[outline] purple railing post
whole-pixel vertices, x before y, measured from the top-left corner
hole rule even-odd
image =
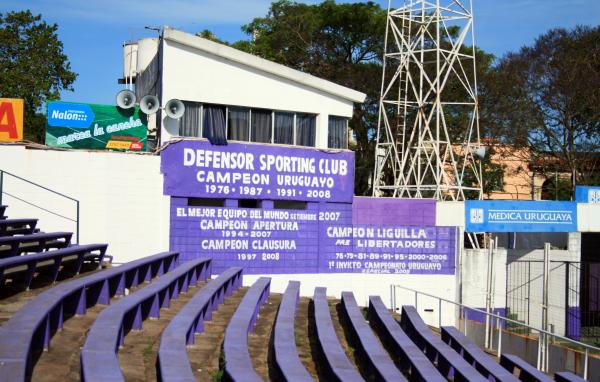
[[[58,328],[62,329],[63,328],[64,312],[64,304],[62,301],[58,306],[57,316],[57,320]]]
[[[118,282],[116,290],[115,295],[122,295],[124,294],[125,286],[125,275],[124,273],[117,276],[118,278]]]
[[[43,346],[44,350],[48,350],[49,348],[51,334],[50,321],[50,314],[46,315],[46,316],[43,324],[45,328],[44,329],[44,333]]]
[[[137,330],[141,330],[142,328],[142,318],[141,305],[138,305],[135,309],[134,319],[132,325],[132,329]]]
[[[156,318],[156,319],[160,318],[160,310],[161,308],[158,293],[153,297],[152,304],[150,310],[150,314],[149,314],[151,318]]]
[[[98,304],[105,305],[109,305],[110,301],[110,297],[109,284],[108,280],[104,280],[101,285],[98,300]]]
[[[80,289],[78,293],[76,313],[76,315],[85,315],[86,311],[86,292],[85,288],[80,288]]]

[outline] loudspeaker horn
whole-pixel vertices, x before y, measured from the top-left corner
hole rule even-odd
[[[171,118],[174,119],[180,119],[184,114],[185,110],[185,106],[183,102],[177,99],[171,99],[166,103],[165,107],[166,115]]]
[[[117,106],[123,109],[128,109],[134,106],[136,101],[136,97],[134,92],[130,90],[126,89],[119,91],[116,96],[116,102]]]
[[[159,101],[157,97],[153,95],[145,95],[140,101],[140,107],[141,111],[147,115],[150,115],[156,113],[159,109],[160,108]]]

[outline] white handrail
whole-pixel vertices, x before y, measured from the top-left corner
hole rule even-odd
[[[393,284],[390,286],[391,290],[392,309],[395,313],[397,311],[396,300],[396,288],[398,288],[412,292],[415,294],[415,307],[419,295],[420,295],[439,300],[439,316],[440,328],[441,326],[441,301],[449,303],[459,307],[477,312],[486,315],[486,317],[493,317],[499,320],[511,323],[534,330],[542,334],[539,338],[544,338],[545,346],[547,346],[548,337],[553,337],[561,340],[584,348],[584,355],[585,353],[584,363],[583,378],[587,379],[588,375],[589,353],[590,350],[600,352],[600,348],[562,336],[556,334],[521,322],[492,313],[489,313],[484,310],[476,308],[444,298],[399,285]],[[499,344],[501,344],[501,337],[502,331],[500,327],[498,331],[499,340]],[[539,341],[538,349],[541,345],[542,341]],[[498,356],[500,356],[500,347],[498,350]]]

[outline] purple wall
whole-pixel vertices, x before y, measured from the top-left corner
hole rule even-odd
[[[353,223],[358,224],[413,225],[435,226],[435,200],[429,199],[409,199],[387,198],[354,197],[353,202]]]
[[[164,193],[171,196],[170,249],[181,253],[182,261],[206,256],[213,259],[213,271],[218,273],[231,266],[243,266],[246,274],[307,273],[445,274],[455,274],[456,232],[455,227],[435,227],[435,201],[427,200],[353,197],[354,171],[354,153],[346,151],[331,151],[270,145],[231,143],[226,146],[213,146],[205,140],[186,140],[168,145],[161,154],[161,170],[164,175]],[[223,207],[193,206],[207,202],[192,198],[217,198],[225,200]],[[239,199],[258,199],[260,208],[239,208]],[[274,208],[278,200],[292,200],[300,210]]]
[[[352,224],[354,213],[352,203],[307,203],[306,210],[289,210],[273,209],[273,202],[263,201],[262,208],[237,208],[237,200],[227,200],[226,207],[200,207],[188,206],[188,198],[171,197],[171,218],[170,249],[181,253],[181,259],[186,260],[201,257],[213,257],[213,270],[217,273],[231,266],[243,266],[247,274],[308,273],[340,273],[419,274],[455,274],[456,232],[455,227],[437,227],[422,225],[422,215],[407,216],[393,225]],[[425,206],[416,201],[425,210],[435,208],[435,204]],[[400,213],[406,209],[406,201],[399,204]],[[388,212],[392,215],[397,215],[395,209],[388,205]]]
[[[188,197],[241,198],[279,200],[298,200],[338,202],[352,203],[354,184],[354,153],[350,151],[331,151],[292,147],[254,144],[230,143],[225,146],[214,146],[205,140],[185,140],[169,144],[161,154],[161,171],[164,176],[164,195]]]

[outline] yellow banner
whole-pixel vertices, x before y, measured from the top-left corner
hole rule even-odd
[[[133,142],[127,141],[121,141],[109,140],[107,143],[106,148],[109,149],[129,149],[132,143]]]
[[[23,99],[16,99],[0,98],[0,142],[10,142],[23,140],[23,127],[24,105]]]

